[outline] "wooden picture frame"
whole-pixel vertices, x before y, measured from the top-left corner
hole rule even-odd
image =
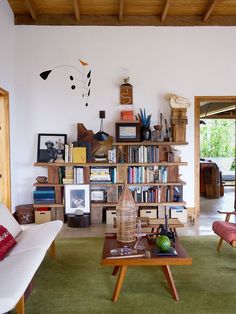
[[[53,134],[41,133],[39,134],[38,135],[38,139],[37,158],[37,162],[52,162],[57,158],[58,150],[58,144],[60,141],[62,145],[61,150],[62,157],[64,160],[65,156],[65,145],[67,142],[67,134]],[[51,145],[47,145],[48,142]]]
[[[106,191],[103,189],[91,189],[91,202],[102,203],[104,203],[106,200]]]
[[[140,123],[138,122],[118,122],[120,123],[116,123],[116,142],[140,142]]]

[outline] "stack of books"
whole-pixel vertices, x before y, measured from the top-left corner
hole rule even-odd
[[[73,167],[66,167],[65,170],[65,177],[63,179],[63,184],[73,184],[74,182],[74,172]]]
[[[107,162],[108,160],[106,155],[104,154],[96,154],[94,158],[94,161],[97,162]]]
[[[35,191],[33,192],[33,196],[34,204],[54,204],[55,202],[55,192],[53,187],[37,187]]]
[[[90,177],[90,181],[96,183],[116,183],[116,168],[104,167],[91,167]]]

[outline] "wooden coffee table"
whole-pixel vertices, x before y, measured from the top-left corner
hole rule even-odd
[[[110,250],[112,249],[119,248],[125,246],[126,244],[118,242],[116,239],[116,234],[111,233],[105,235],[105,237],[101,264],[105,266],[113,266],[114,268],[112,275],[115,275],[119,272],[116,283],[112,298],[113,302],[117,302],[119,295],[129,265],[130,266],[161,266],[163,272],[168,284],[170,290],[174,299],[177,301],[179,300],[178,292],[177,292],[170,268],[171,265],[192,265],[192,258],[190,258],[180,243],[178,239],[176,239],[176,244],[175,248],[177,252],[178,256],[153,256],[151,253],[151,258],[138,257],[132,258],[117,259],[113,258],[109,259],[106,257],[111,257]],[[155,244],[151,242],[146,238],[142,238],[145,248],[151,252],[152,248],[155,248]],[[133,249],[134,243],[130,243],[126,245]]]

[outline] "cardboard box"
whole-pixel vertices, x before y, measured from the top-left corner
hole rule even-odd
[[[188,212],[187,208],[170,208],[170,217],[173,218],[177,218],[183,223],[187,223],[188,216]]]
[[[35,223],[38,224],[39,224],[51,221],[51,213],[50,209],[49,211],[44,211],[36,210],[35,213]]]
[[[116,209],[112,210],[107,210],[106,213],[106,224],[112,224],[113,226],[114,218],[118,217],[117,216],[116,213]]]
[[[140,217],[156,218],[157,218],[157,209],[140,209]]]

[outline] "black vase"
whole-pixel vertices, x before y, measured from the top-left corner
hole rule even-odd
[[[141,126],[141,141],[149,141],[151,138],[151,129],[148,127]]]

